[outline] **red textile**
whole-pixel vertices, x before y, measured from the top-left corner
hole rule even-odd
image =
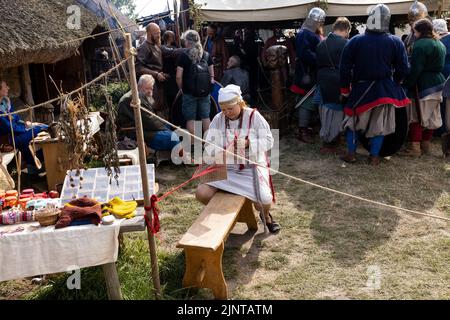
[[[360,106],[362,105],[356,107],[356,115],[362,114],[363,113],[378,106],[386,104],[390,104],[393,105],[398,108],[402,107],[406,107],[407,105],[411,103],[411,101],[407,98],[403,100],[398,100],[390,98],[384,97],[386,98],[381,98],[374,101],[365,105]],[[353,109],[349,107],[344,108],[344,113],[349,116],[353,116]]]
[[[431,141],[433,136],[433,130],[431,129],[424,129],[422,135],[422,141]]]
[[[290,90],[294,93],[301,95],[306,95],[306,91],[302,88],[294,84],[293,83],[290,87]]]
[[[90,219],[92,224],[98,225],[101,221],[102,217],[101,208],[101,204],[95,200],[85,197],[70,201],[70,206],[66,206],[61,210],[61,214],[55,227],[55,229],[63,228],[68,226],[72,221],[82,219]]]
[[[431,141],[433,134],[433,130],[429,129],[425,129],[417,122],[415,122],[410,124],[409,129],[409,141],[412,142]]]

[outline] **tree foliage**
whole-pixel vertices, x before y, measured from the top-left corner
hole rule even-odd
[[[116,8],[120,10],[123,14],[127,15],[129,18],[133,20],[137,18],[136,7],[134,0],[110,0],[112,4],[116,6]]]

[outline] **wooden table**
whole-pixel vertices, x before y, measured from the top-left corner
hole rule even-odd
[[[69,171],[68,152],[62,140],[58,138],[51,138],[43,140],[36,139],[34,144],[41,146],[44,154],[44,162],[46,169],[46,173],[48,188],[51,190],[57,190],[56,185],[63,183],[68,169]],[[100,116],[99,112],[89,112],[89,119],[90,131],[93,136],[100,131],[100,126],[104,121]]]
[[[111,300],[121,300],[122,296],[118,274],[115,262],[110,262],[112,263],[103,264],[102,268],[106,284],[108,298]],[[124,233],[130,232],[145,231],[145,226],[144,211],[143,207],[138,207],[136,217],[122,221],[120,225],[119,234],[119,245],[120,243],[120,239]],[[23,226],[36,222],[23,222],[25,223],[13,225],[15,227]]]

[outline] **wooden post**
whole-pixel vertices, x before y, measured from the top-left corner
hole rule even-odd
[[[47,96],[47,100],[50,100],[50,95],[49,91],[47,75],[46,68],[45,64],[42,64],[43,68],[44,78],[45,87]]]
[[[35,104],[33,99],[31,83],[31,79],[29,71],[29,65],[28,64],[20,66],[21,83],[22,89],[22,96],[24,100],[25,104],[31,106]],[[31,118],[30,121],[32,120]]]
[[[177,0],[175,0],[173,1],[174,9],[174,14],[175,28],[176,42],[178,47],[181,47],[180,35],[179,20],[178,22],[179,17],[178,12],[178,7]]]
[[[181,15],[181,32],[183,32],[187,30],[186,23],[186,15],[187,15],[185,10],[187,9],[186,5],[185,4],[185,0],[181,0],[181,5],[180,9],[182,10]]]
[[[437,18],[442,18],[442,14],[445,9],[444,4],[444,0],[441,0],[443,1],[439,4],[438,9]]]
[[[113,40],[110,34],[110,44],[112,44],[113,48],[113,52],[115,52],[116,58],[116,63],[120,63],[120,62],[122,59],[120,52],[114,39]],[[123,72],[125,77],[130,84],[130,79],[129,79],[125,65],[122,65],[121,68]],[[120,70],[117,70],[119,75],[120,75]]]
[[[134,115],[136,127],[136,134],[139,150],[140,168],[144,194],[144,207],[151,207],[146,162],[146,156],[142,122],[138,90],[136,78],[135,63],[135,58],[132,52],[133,51],[131,33],[125,33],[126,45],[126,58],[131,58],[128,60],[130,85],[132,92],[132,105],[137,107],[134,108]],[[156,244],[154,236],[149,228],[147,228],[148,237],[152,269],[152,276],[156,299],[160,299],[161,298],[159,273],[157,256],[156,251]],[[152,218],[151,212],[145,210],[145,214],[150,222],[151,224]]]
[[[114,40],[112,39],[111,35],[109,35],[109,39],[112,55],[114,60],[116,64],[120,62],[120,59],[117,57],[113,43]],[[120,82],[122,81],[121,79],[120,70],[117,69],[116,71]],[[122,64],[122,68],[124,67]],[[125,74],[126,76],[126,73]]]
[[[107,292],[109,300],[122,300],[122,295],[120,287],[120,283],[115,263],[114,262],[102,265],[102,267],[105,279],[107,290]]]

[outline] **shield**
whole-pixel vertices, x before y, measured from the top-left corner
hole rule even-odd
[[[380,151],[380,156],[385,157],[390,156],[398,152],[403,145],[407,137],[408,127],[406,108],[395,108],[395,114],[396,128],[395,132],[389,135],[385,136],[382,147]],[[370,147],[369,143],[370,139],[366,138],[364,135],[360,135],[359,139],[366,150],[370,151]]]

